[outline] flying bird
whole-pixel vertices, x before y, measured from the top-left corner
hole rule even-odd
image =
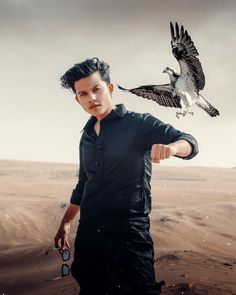
[[[177,23],[173,26],[172,22],[170,22],[171,42],[172,53],[179,63],[180,73],[176,72],[172,67],[166,67],[163,72],[168,74],[170,79],[170,83],[161,85],[146,85],[135,88],[129,89],[124,88],[119,85],[117,85],[119,89],[130,92],[147,99],[155,101],[162,106],[180,108],[181,110],[176,113],[177,118],[194,113],[190,111],[191,106],[195,104],[207,112],[212,117],[219,116],[219,111],[215,108],[199,93],[205,86],[205,76],[200,62],[197,57],[199,54],[187,31],[182,25],[180,29]]]

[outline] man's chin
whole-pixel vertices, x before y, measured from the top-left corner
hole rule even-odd
[[[89,110],[89,113],[93,115],[93,116],[102,115],[104,112],[104,110],[103,110],[101,105],[94,107]]]

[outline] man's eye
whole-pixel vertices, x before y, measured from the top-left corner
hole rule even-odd
[[[95,91],[100,91],[101,89],[102,88],[99,87],[95,88]]]

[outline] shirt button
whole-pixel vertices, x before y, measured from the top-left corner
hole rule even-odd
[[[99,145],[98,144],[97,149],[101,149],[101,145]]]
[[[99,164],[99,162],[97,161],[95,161],[95,166],[98,166]]]

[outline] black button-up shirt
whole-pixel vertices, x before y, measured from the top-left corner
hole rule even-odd
[[[79,181],[71,196],[71,203],[80,205],[80,226],[86,228],[93,230],[110,230],[119,231],[136,229],[141,226],[141,228],[149,227],[149,214],[151,210],[151,189],[150,185],[151,175],[151,159],[150,154],[152,145],[157,143],[166,144],[182,139],[188,141],[192,147],[192,154],[184,159],[190,159],[198,153],[197,141],[189,134],[184,133],[177,130],[170,125],[162,122],[148,113],[143,114],[127,111],[122,103],[100,122],[100,132],[98,136],[95,132],[94,125],[97,119],[93,117],[90,118],[84,128],[80,143],[80,160]]]

